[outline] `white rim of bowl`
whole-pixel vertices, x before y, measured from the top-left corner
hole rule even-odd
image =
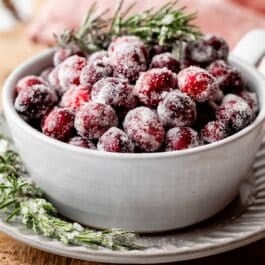
[[[203,152],[226,145],[243,137],[253,130],[265,120],[265,91],[260,93],[264,100],[263,104],[260,109],[258,114],[254,121],[250,125],[238,132],[226,138],[216,142],[188,149],[165,152],[141,153],[121,153],[107,152],[79,147],[57,140],[45,135],[41,132],[31,126],[21,118],[14,108],[12,95],[14,92],[15,87],[12,88],[12,84],[19,74],[19,73],[24,71],[30,65],[38,63],[38,61],[43,60],[54,53],[54,49],[49,49],[25,61],[16,68],[8,77],[3,87],[2,98],[4,113],[8,113],[21,129],[25,130],[30,135],[40,140],[59,148],[79,153],[101,157],[106,157],[115,159],[144,159],[159,158],[176,157],[193,154],[194,153]],[[259,87],[263,81],[265,86],[265,79],[254,67],[234,56],[232,56],[232,61],[238,66],[251,74],[254,79],[258,81]]]

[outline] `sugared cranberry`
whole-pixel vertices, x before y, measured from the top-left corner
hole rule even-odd
[[[251,109],[252,109],[253,113],[257,113],[259,108],[258,106],[258,102],[257,95],[255,92],[251,92],[244,90],[240,92],[239,95],[242,98],[247,102]]]
[[[179,88],[182,92],[186,93],[190,96],[196,101],[200,102],[204,102],[209,100],[213,100],[216,98],[218,91],[218,86],[214,77],[206,71],[203,69],[195,66],[191,66],[187,68],[182,70],[178,75],[178,84]]]
[[[95,61],[99,59],[100,60],[104,59],[104,58],[108,57],[108,52],[104,50],[100,50],[100,51],[95,52],[91,54],[88,58],[88,64],[92,64]]]
[[[220,121],[212,121],[208,123],[207,123],[205,127],[201,130],[201,134],[202,140],[206,143],[210,143],[218,141],[223,139],[227,137],[228,135],[228,131],[227,133],[226,127],[224,123]]]
[[[244,87],[244,83],[240,73],[239,72],[235,67],[228,65],[225,61],[221,60],[218,60],[209,65],[208,70],[216,79],[217,82],[220,88],[225,92],[236,92],[241,91]]]
[[[113,152],[130,153],[134,152],[134,145],[131,140],[125,132],[120,129],[116,127],[112,127],[101,136],[99,140],[97,145],[97,149],[100,150],[109,152]]]
[[[244,128],[250,124],[253,118],[253,113],[251,109],[247,103],[243,99],[239,100],[235,100],[231,99],[231,100],[224,102],[218,109],[216,113],[216,118],[224,123],[227,129],[228,128],[232,132],[236,132]]]
[[[34,85],[40,84],[45,85],[46,85],[46,82],[41,77],[33,75],[29,75],[31,76],[27,76],[19,80],[16,86],[16,91],[17,93],[21,91],[21,90],[25,88],[32,87]]]
[[[59,79],[58,75],[59,69],[60,66],[58,66],[54,68],[53,69],[50,73],[48,77],[48,79],[49,83],[54,90],[57,91],[58,94],[61,95],[64,93],[63,89],[61,88]]]
[[[71,138],[70,138],[68,142],[70,144],[76,146],[85,148],[90,149],[94,149],[95,151],[96,147],[93,142],[89,140],[79,136],[75,136]]]
[[[30,120],[33,119],[39,119],[43,117],[54,105],[56,102],[56,97],[54,92],[52,89],[45,85],[39,84],[28,87],[27,87],[19,91],[18,96],[17,95],[15,102],[15,107],[18,112],[26,118]]]
[[[67,90],[62,97],[60,102],[60,106],[62,107],[66,107],[70,109],[75,112],[85,103],[89,101],[91,98],[91,89],[90,87],[79,85],[81,86],[75,87],[73,87]]]
[[[118,50],[119,53],[120,45],[134,44],[137,45],[141,49],[144,54],[147,60],[148,54],[148,53],[147,49],[144,44],[141,40],[141,39],[136,36],[125,36],[127,35],[119,37],[118,37],[111,42],[108,48],[108,53],[111,55],[115,54]]]
[[[54,68],[52,67],[48,67],[44,69],[43,69],[40,74],[40,77],[44,80],[49,83],[49,76],[51,72],[52,72]]]
[[[75,55],[73,55],[65,60],[59,65],[58,76],[59,82],[63,92],[67,91],[71,86],[76,86],[80,85],[80,76],[83,69],[86,66],[87,62],[85,58]]]
[[[168,93],[165,97],[159,104],[157,110],[158,115],[160,120],[165,127],[169,128],[176,127],[191,126],[196,118],[196,105],[194,101],[187,95],[177,90]]]
[[[163,92],[169,91],[173,89],[175,84],[174,75],[171,71],[165,68],[160,68],[162,69],[152,69],[146,72],[142,73],[136,83],[134,91],[135,94],[138,98],[141,103],[149,107],[156,107],[160,101],[161,101]]]
[[[168,53],[162,53],[157,55],[153,57],[150,66],[150,68],[163,68],[165,67],[173,72],[178,73],[180,70],[180,63],[175,56],[171,53],[167,52]]]
[[[74,54],[72,49],[70,48],[58,48],[54,54],[53,58],[53,62],[54,66],[56,66],[60,64],[66,59]]]
[[[118,119],[116,114],[112,107],[108,105],[94,102],[90,101],[90,102],[86,103],[77,111],[75,119],[75,127],[79,135],[80,135],[91,140],[99,139],[105,131],[107,131],[110,127],[114,127],[118,125]]]
[[[226,60],[228,56],[229,50],[227,43],[220,37],[215,36],[211,35],[207,35],[200,39],[194,41],[188,42],[184,50],[184,55],[183,53],[184,60],[184,64],[189,65],[195,65],[203,67],[205,67],[214,61],[220,59]]]
[[[94,60],[85,67],[83,69],[81,73],[80,80],[81,84],[86,85],[92,86],[95,83],[102,78],[112,76],[113,70],[110,61],[108,57],[103,57],[102,59],[98,59]]]
[[[46,135],[58,140],[65,141],[67,140],[73,135],[74,131],[74,115],[69,109],[63,108],[55,108],[45,117],[43,122],[42,123],[42,132]]]
[[[210,104],[207,102],[203,103],[198,103],[196,104],[197,114],[197,118],[193,126],[195,129],[199,131],[200,130],[209,122],[215,119],[215,109],[212,104]]]
[[[115,109],[116,108],[123,108],[130,109],[135,107],[136,105],[136,99],[133,93],[133,86],[129,85],[126,80],[117,78],[113,78],[109,77],[110,78],[103,78],[93,85],[91,93],[91,97],[94,102],[102,103],[110,105]]]
[[[149,54],[151,58],[154,56],[162,53],[171,52],[172,48],[172,47],[165,45],[160,45],[157,44],[153,45],[150,47]]]
[[[140,73],[147,69],[147,50],[143,42],[137,38],[132,36],[133,37],[123,37],[119,38],[110,45],[109,50],[109,54],[114,70],[114,77],[124,78],[128,79],[130,83],[134,83],[138,78]],[[130,39],[128,42],[126,38]],[[137,40],[131,40],[131,38],[135,39]]]
[[[161,146],[164,140],[165,134],[164,128],[160,122],[156,113],[150,109],[146,107],[138,107],[130,111],[129,111],[125,118],[123,125],[125,131],[139,149],[146,152],[152,152],[158,150]]]
[[[200,145],[199,137],[197,132],[191,128],[187,127],[174,127],[168,131],[166,135],[165,146],[165,151],[170,151],[181,150],[190,148],[195,147]]]

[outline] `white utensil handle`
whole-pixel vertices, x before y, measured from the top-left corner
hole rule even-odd
[[[249,32],[241,38],[241,39],[233,50],[232,53],[241,59],[252,65],[256,65],[260,60],[265,53],[265,29],[256,29]]]

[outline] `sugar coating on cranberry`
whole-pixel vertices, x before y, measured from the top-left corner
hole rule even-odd
[[[165,135],[164,129],[156,113],[150,109],[146,107],[138,107],[130,111],[129,111],[124,120],[123,126],[126,133],[131,138],[134,143],[141,151],[150,152],[156,151],[160,148],[163,143]]]
[[[44,79],[38,76],[32,75],[28,75],[30,76],[26,76],[19,80],[16,86],[16,92],[20,92],[22,89],[26,88],[31,87],[38,84],[47,85]]]
[[[74,131],[74,115],[69,109],[63,108],[55,108],[45,117],[42,123],[42,132],[46,135],[55,139],[63,141],[66,141],[73,135]]]
[[[79,135],[80,135],[91,140],[95,140],[100,138],[104,132],[108,130],[109,128],[114,127],[118,125],[118,118],[115,112],[111,106],[105,104],[89,101],[91,102],[86,103],[77,111],[75,119],[75,127]]]
[[[96,148],[95,144],[91,141],[80,136],[75,136],[71,138],[70,138],[68,142],[69,144],[80,147],[84,148],[91,149],[95,150]]]
[[[91,86],[95,83],[102,78],[112,76],[113,70],[110,61],[108,57],[103,57],[102,59],[98,59],[94,60],[85,67],[84,68],[81,73],[80,80],[81,84],[85,85],[89,85]]]
[[[134,89],[134,93],[138,98],[141,103],[149,107],[156,107],[160,101],[161,101],[163,92],[165,92],[169,91],[173,89],[175,84],[175,80],[174,73],[166,68],[162,68],[160,69],[156,68],[154,69],[149,70],[146,72],[142,73],[137,81]]]
[[[97,149],[102,151],[113,152],[130,153],[134,152],[134,145],[133,143],[126,133],[120,129],[116,127],[112,127],[101,136],[99,140],[97,145]]]
[[[204,102],[209,100],[213,100],[216,98],[218,91],[218,86],[214,77],[205,70],[201,68],[195,66],[191,66],[187,68],[182,70],[178,75],[178,84],[179,88],[182,92],[186,93],[196,101],[199,102]]]
[[[244,90],[240,92],[239,95],[242,98],[247,102],[251,109],[252,109],[253,113],[257,113],[259,108],[258,103],[257,94],[254,92],[252,92]]]
[[[138,78],[140,73],[147,69],[147,50],[143,42],[139,40],[135,41],[117,41],[110,45],[109,50],[109,54],[114,70],[114,76],[116,77],[128,79],[130,83],[134,83]]]
[[[150,64],[150,68],[163,68],[165,67],[173,72],[178,73],[180,70],[180,63],[177,59],[172,53],[168,52],[164,53],[162,53],[154,56]]]
[[[201,136],[202,140],[206,143],[212,143],[223,139],[227,137],[228,135],[225,124],[221,121],[212,121],[208,123],[207,123],[203,129],[201,131]]]
[[[49,76],[51,72],[52,72],[54,68],[52,67],[48,67],[44,69],[43,69],[40,74],[40,76],[44,81],[49,82]]]
[[[70,88],[64,93],[61,99],[60,104],[61,107],[66,107],[70,109],[75,112],[85,103],[91,100],[91,87],[85,86],[80,85],[80,86]]]
[[[76,86],[80,85],[80,76],[83,69],[86,66],[87,62],[85,58],[75,55],[74,55],[64,60],[60,66],[58,72],[58,76],[59,82],[63,92],[67,91],[71,86]]]
[[[207,68],[210,74],[211,74],[215,77],[218,84],[221,89],[226,92],[235,92],[240,91],[245,88],[244,87],[244,82],[239,72],[236,68],[232,66],[227,64],[224,60],[218,60],[210,64],[208,68]]]
[[[216,118],[221,121],[225,124],[227,128],[233,132],[236,132],[244,128],[250,124],[252,122],[253,118],[253,112],[247,103],[242,99],[240,100],[232,100],[222,103],[216,113]]]
[[[88,60],[88,64],[90,64],[94,62],[94,61],[99,59],[100,60],[104,59],[104,58],[108,57],[108,52],[104,50],[100,50],[100,51],[95,52],[90,55],[89,54]]]
[[[175,91],[168,92],[164,98],[159,104],[157,110],[158,115],[160,120],[165,127],[169,128],[176,127],[191,126],[194,122],[196,118],[196,104],[188,95],[181,92],[177,90],[173,90]]]
[[[27,87],[21,90],[20,91],[17,96],[14,104],[17,111],[26,118],[31,120],[32,119],[39,119],[43,117],[54,105],[56,103],[55,100],[56,98],[53,90],[47,86],[42,84],[38,84],[30,87]]]
[[[139,45],[140,46],[145,47],[141,39],[136,36],[125,36],[127,35],[118,37],[111,42],[108,48],[108,53],[112,55],[114,53],[119,49],[119,45],[122,44],[131,44],[135,43]]]
[[[48,77],[48,81],[52,88],[60,95],[62,95],[65,91],[64,92],[62,88],[61,88],[59,79],[58,74],[60,66],[58,66],[54,68],[53,69],[50,73]]]
[[[74,53],[73,49],[69,48],[58,48],[55,52],[53,58],[53,62],[54,66],[56,66],[60,64],[66,59],[74,54]]]
[[[228,56],[229,50],[227,43],[220,37],[215,36],[211,35],[205,35],[203,38],[193,41],[188,42],[184,50],[184,63],[188,65],[196,65],[204,67],[208,65],[212,62],[218,59],[221,59],[226,60]]]
[[[200,145],[200,141],[198,135],[196,131],[189,127],[174,127],[167,132],[165,142],[165,151],[170,151],[181,150],[190,148],[195,147]]]
[[[132,108],[136,106],[136,99],[133,93],[133,86],[128,84],[126,80],[118,78],[114,78],[108,77],[110,78],[103,78],[93,85],[91,93],[91,97],[94,102],[102,103],[110,105],[114,108],[119,107],[123,107],[128,109]]]

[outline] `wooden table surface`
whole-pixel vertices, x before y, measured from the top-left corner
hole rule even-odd
[[[85,262],[46,253],[32,248],[16,241],[1,233],[0,234],[0,265],[82,265],[97,264],[92,262]],[[10,32],[0,33],[0,86],[1,88],[5,79],[12,69],[26,58],[40,51],[46,47],[38,45],[34,45],[28,41],[25,32],[25,25],[20,25]],[[232,265],[236,264],[245,265],[265,265],[265,239],[258,242],[242,248],[223,254],[207,258],[205,258],[194,261],[177,263],[183,265],[222,265]]]

